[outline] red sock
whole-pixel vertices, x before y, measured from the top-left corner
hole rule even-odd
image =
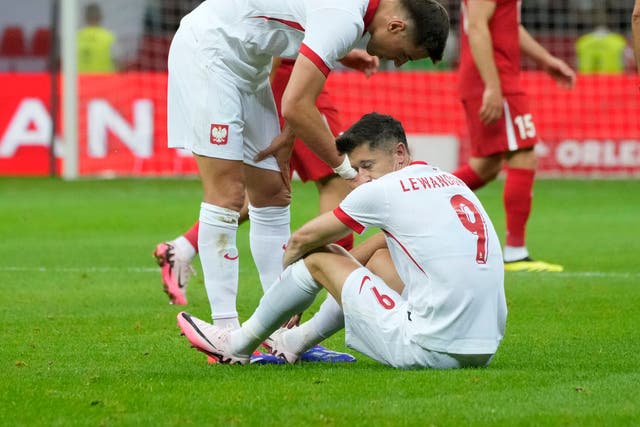
[[[478,189],[486,184],[474,170],[467,164],[466,164],[457,170],[451,173],[460,179],[472,190]]]
[[[193,227],[183,234],[183,235],[195,249],[196,253],[198,253],[198,237],[199,225],[199,221],[198,221],[192,226]]]
[[[339,245],[341,246],[348,251],[349,251],[353,248],[354,244],[354,236],[353,234],[349,234],[349,235],[341,239],[334,242],[334,243]]]
[[[525,245],[525,236],[526,224],[531,210],[532,202],[532,195],[535,172],[535,170],[515,168],[507,168],[503,196],[503,200],[506,216],[506,245],[520,247]]]

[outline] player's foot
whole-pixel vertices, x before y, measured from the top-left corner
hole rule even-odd
[[[544,261],[536,261],[528,257],[519,260],[508,262],[504,262],[504,267],[505,271],[510,272],[562,272],[564,269],[562,265],[549,263]]]
[[[256,350],[255,350],[250,358],[250,364],[262,365],[273,364],[279,365],[284,364],[287,362],[285,360],[276,356]],[[207,355],[207,362],[210,364],[218,364],[219,362],[217,358]]]
[[[356,358],[350,354],[334,351],[320,345],[316,345],[305,351],[300,357],[301,362],[327,362],[332,363],[351,362],[355,362]]]
[[[292,349],[288,348],[283,341],[282,334],[289,329],[281,328],[274,332],[264,341],[262,345],[273,355],[280,358],[284,359],[287,363],[294,364],[300,358],[300,354]]]
[[[284,359],[273,355],[256,350],[253,353],[250,358],[250,364],[266,365],[267,364],[285,364],[286,362]]]
[[[195,272],[189,260],[177,253],[176,248],[170,243],[165,242],[157,244],[153,254],[161,268],[161,273],[164,290],[168,295],[171,304],[182,305],[187,305],[186,290],[187,284],[190,278]]]
[[[193,347],[202,352],[218,360],[218,362],[226,364],[244,364],[249,363],[249,357],[234,355],[229,348],[229,337],[230,329],[218,327],[195,317],[185,312],[180,312],[177,317],[177,322],[182,334],[185,335]]]

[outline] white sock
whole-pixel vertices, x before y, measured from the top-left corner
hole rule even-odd
[[[273,332],[281,326],[285,320],[289,319],[293,314],[301,312],[309,307],[322,287],[314,281],[303,260],[299,260],[285,269],[280,279],[269,288],[262,298],[259,305],[251,317],[243,323],[241,328],[232,332],[230,341],[233,353],[238,355],[249,354]]]
[[[331,295],[329,294],[317,312],[313,317],[296,328],[285,331],[282,336],[282,340],[286,343],[286,347],[300,354],[332,335],[344,327],[344,315],[342,309]]]
[[[519,247],[509,246],[505,246],[503,252],[503,258],[505,262],[511,262],[521,260],[529,256],[528,250],[525,246]]]
[[[282,270],[282,259],[286,245],[290,236],[290,215],[289,206],[281,207],[270,207],[256,208],[249,204],[250,234],[250,245],[255,264],[259,273],[261,284],[265,292],[278,278]]]
[[[213,322],[218,326],[226,327],[230,325],[235,328],[239,327],[238,315],[236,309],[236,300],[238,284],[238,252],[236,246],[236,235],[238,224],[239,212],[202,202],[200,213],[200,225],[198,239],[198,243],[206,290],[210,303]]]
[[[177,253],[181,259],[191,262],[196,254],[196,250],[189,241],[184,236],[180,236],[171,242],[170,242],[174,247]]]

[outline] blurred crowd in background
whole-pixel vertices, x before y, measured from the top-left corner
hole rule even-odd
[[[523,0],[521,22],[536,39],[554,54],[564,59],[582,73],[620,73],[636,71],[630,44],[632,2],[616,0]],[[78,0],[78,53],[80,60],[91,52],[86,50],[92,38],[103,44],[96,52],[103,50],[111,35],[108,51],[112,61],[102,61],[103,67],[83,69],[79,59],[79,72],[98,72],[152,70],[165,70],[167,54],[171,39],[179,24],[180,18],[199,4],[201,0]],[[47,70],[55,40],[51,24],[56,3],[49,0],[23,0],[4,9],[0,22],[0,72],[33,72]],[[404,65],[403,69],[442,70],[455,69],[457,64],[461,0],[440,0],[450,11],[451,32],[444,60],[436,66],[427,60]],[[97,22],[89,22],[87,15],[90,7],[101,16]],[[535,64],[524,61],[524,69],[535,69]],[[89,26],[95,31],[86,31],[84,41],[80,35]],[[383,69],[394,69],[393,64],[382,64]]]

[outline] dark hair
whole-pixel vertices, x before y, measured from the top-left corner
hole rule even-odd
[[[85,17],[86,21],[93,22],[100,22],[102,18],[102,16],[101,9],[99,5],[95,3],[90,3],[92,4],[87,5],[85,11]]]
[[[350,154],[354,149],[363,144],[369,144],[370,149],[378,149],[392,151],[397,143],[403,143],[408,151],[408,145],[404,129],[399,121],[388,115],[382,115],[374,112],[365,115],[337,138],[335,143],[340,154]]]
[[[416,46],[423,47],[428,53],[428,57],[435,63],[441,60],[445,48],[450,26],[449,16],[445,7],[436,0],[400,0],[402,7],[406,9],[414,25],[413,36],[413,41]]]

